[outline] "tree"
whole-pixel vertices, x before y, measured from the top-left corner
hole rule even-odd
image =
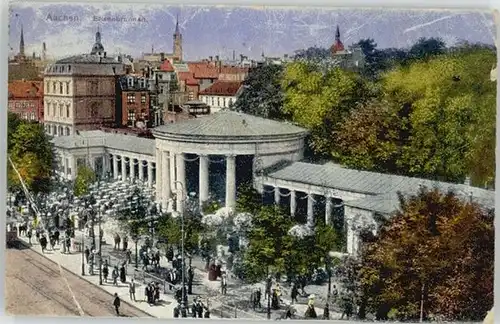
[[[94,171],[90,167],[86,166],[80,166],[77,170],[77,175],[75,180],[74,189],[74,195],[77,197],[83,196],[88,194],[90,190],[90,187],[97,179]]]
[[[342,164],[346,166],[358,169],[382,172],[387,172],[398,173],[397,165],[397,161],[401,154],[401,148],[398,141],[400,132],[399,131],[404,125],[404,121],[398,114],[398,108],[389,102],[376,99],[360,105],[357,109],[352,111],[349,117],[334,134],[336,141],[336,145],[333,154],[336,159]]]
[[[436,189],[422,188],[417,194],[409,196],[400,195],[400,210],[382,227],[374,240],[369,243],[365,243],[361,251],[362,266],[359,272],[360,280],[368,309],[376,313],[378,318],[387,319],[388,315],[401,320],[410,320],[419,318],[421,301],[424,306],[424,318],[429,319],[436,313],[448,320],[465,320],[472,321],[481,319],[492,306],[493,302],[494,240],[493,212],[483,210],[477,203],[464,202],[452,192],[443,193]]]
[[[233,106],[233,110],[261,117],[279,120],[285,119],[286,117],[282,110],[283,100],[283,94],[280,87],[280,81],[283,70],[281,65],[269,64],[271,65],[263,65],[255,68],[250,71],[248,76],[243,83],[243,90]]]
[[[491,68],[496,59],[494,51],[484,50],[461,52],[444,55],[425,61],[417,61],[406,67],[400,67],[383,76],[383,90],[385,99],[396,106],[408,108],[408,137],[404,139],[402,156],[397,165],[406,175],[449,181],[463,181],[466,176],[473,175],[476,183],[482,185],[492,178],[493,145],[494,122],[488,121],[486,116],[494,115],[495,107],[496,85],[489,79]],[[484,167],[475,170],[472,166],[480,160]],[[478,150],[490,154],[478,159]]]
[[[357,104],[369,98],[373,93],[373,89],[357,73],[345,71],[338,67],[322,72],[316,65],[305,62],[294,62],[287,65],[281,85],[285,93],[283,111],[290,115],[292,120],[298,124],[310,130],[312,138],[310,144],[316,154],[325,155],[331,155],[335,141],[332,137],[332,131],[337,130]]]
[[[318,61],[327,60],[331,58],[331,54],[329,50],[325,48],[317,47],[310,47],[308,48],[295,51],[293,58],[295,60],[316,61]]]
[[[377,45],[373,39],[361,39],[357,44],[361,49],[365,58],[365,64],[363,70],[363,75],[370,79],[374,80],[378,78],[379,74],[384,71],[386,67],[384,59],[385,59],[383,51],[376,49]]]
[[[262,204],[262,196],[257,190],[253,188],[253,186],[251,182],[240,185],[238,189],[236,205],[236,212],[247,212],[253,215],[261,208]]]
[[[442,39],[438,38],[427,38],[423,37],[418,39],[418,40],[410,49],[408,54],[410,59],[414,60],[418,60],[427,59],[434,56],[440,55],[446,53],[446,44]]]
[[[23,122],[24,121],[20,119],[18,115],[14,113],[9,111],[8,114],[8,130],[7,128],[8,134],[8,152],[10,152],[12,148],[13,145],[12,140],[13,142],[13,137],[16,132],[18,128]]]
[[[53,157],[53,146],[45,132],[43,126],[37,123],[32,123],[21,121],[15,129],[12,129],[10,134],[11,138],[9,141],[11,145],[9,151],[10,157],[15,166],[20,173],[28,189],[35,193],[42,192],[48,192],[50,189],[50,177],[52,172],[54,160]],[[17,174],[11,166],[9,166],[9,183],[13,186],[20,186],[20,181]],[[16,119],[11,117],[13,121],[12,128],[17,123]]]
[[[256,282],[265,278],[269,271],[273,273],[285,271],[285,252],[291,243],[291,238],[288,234],[288,230],[290,229],[292,224],[290,218],[280,209],[274,206],[264,206],[254,216],[252,221],[253,227],[249,233],[249,248],[245,251],[243,262],[245,277],[249,282]]]

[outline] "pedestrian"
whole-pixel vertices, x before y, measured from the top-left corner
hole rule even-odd
[[[127,251],[128,247],[128,238],[126,235],[123,239],[123,251]]]
[[[115,293],[114,296],[115,297],[114,300],[113,304],[115,309],[116,315],[119,316],[120,316],[119,310],[120,306],[121,303],[120,298],[119,298],[117,293]]]
[[[114,239],[114,249],[119,249],[120,243],[121,240],[119,235],[117,234],[115,234]]]
[[[333,285],[332,293],[331,295],[332,299],[332,303],[335,303],[337,299],[338,295],[338,291],[336,285]]]
[[[41,246],[42,252],[42,253],[46,253],[45,252],[47,245],[47,237],[46,239],[45,235],[42,235],[39,240]]]
[[[86,247],[84,252],[87,265],[89,263],[90,251],[88,247]]]
[[[134,279],[131,279],[131,282],[129,284],[129,289],[130,299],[134,301],[134,302],[136,301],[135,294],[135,284]]]
[[[113,285],[118,285],[117,281],[118,277],[118,268],[115,266],[113,269],[112,273]]]
[[[128,264],[131,264],[132,262],[132,261],[131,257],[132,253],[130,249],[129,248],[126,252],[126,256]]]
[[[157,281],[154,286],[154,303],[156,304],[160,299],[160,289],[159,284]]]
[[[330,318],[329,311],[329,307],[328,303],[326,303],[324,308],[323,317],[324,320],[329,320]]]
[[[126,281],[126,274],[125,267],[122,263],[122,266],[120,268],[120,281],[123,283],[127,282]]]
[[[180,314],[180,306],[178,303],[175,308],[174,306],[173,314],[174,318],[179,318]]]
[[[291,299],[292,304],[298,302],[298,300],[297,298],[299,293],[298,288],[296,283],[292,283],[291,296],[292,301]]]
[[[30,245],[32,245],[31,239],[32,237],[32,230],[30,229],[27,230],[27,235],[29,242]]]
[[[105,283],[107,283],[108,275],[109,275],[109,271],[107,263],[105,263],[103,267],[103,268],[102,272],[104,277]]]
[[[227,277],[226,273],[223,273],[221,279],[221,293],[222,295],[226,295],[227,293]]]

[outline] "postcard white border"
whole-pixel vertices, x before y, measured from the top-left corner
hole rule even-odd
[[[108,0],[107,3],[134,3],[134,2],[171,5],[215,5],[260,7],[264,6],[283,7],[346,7],[371,8],[375,9],[382,8],[419,9],[472,9],[487,10],[500,9],[500,0],[410,0],[339,0],[335,1],[321,0],[300,1],[280,0],[255,1],[245,0],[240,1],[222,0],[217,1],[209,0],[158,1],[140,0]],[[2,45],[4,50],[0,51],[0,84],[5,85],[0,88],[1,111],[2,115],[0,119],[0,140],[1,156],[6,156],[7,130],[7,94],[8,40],[9,4],[8,0],[1,0],[0,32]],[[49,318],[9,317],[4,314],[5,301],[3,297],[0,302],[0,323],[15,323],[23,324],[40,323],[85,323],[91,321],[97,324],[115,323],[125,321],[161,321],[156,319],[96,318]],[[495,306],[500,304],[500,258],[497,253],[500,249],[500,240],[495,240],[495,296]],[[0,176],[0,215],[5,215],[6,209],[5,201],[6,191],[6,171],[1,171]],[[497,158],[496,163],[497,171],[500,167],[500,161],[498,157],[500,138],[499,125],[500,117],[497,113]],[[0,285],[2,296],[4,293],[5,262],[1,262],[0,269]],[[74,3],[103,3],[99,0],[75,1],[25,1],[28,2],[38,2],[55,3],[59,2]],[[208,320],[184,319],[161,319],[162,322],[172,321],[177,322],[181,321],[193,323],[202,323]],[[495,218],[495,238],[500,232],[500,218]],[[500,14],[496,12],[497,39],[500,34]],[[6,170],[7,163],[5,158],[0,158],[0,170]],[[241,324],[256,322],[251,320],[226,320]],[[497,82],[497,103],[500,102],[500,82]],[[5,230],[0,230],[0,242],[5,242]],[[5,260],[5,253],[4,248],[0,248],[0,260]],[[0,217],[0,227],[5,229],[5,217]],[[500,199],[496,199],[495,209],[500,211]],[[495,315],[495,323],[500,323],[500,315],[497,311]],[[496,188],[500,188],[500,177],[496,178]],[[336,323],[354,323],[354,321],[332,321]],[[308,321],[308,323],[326,323],[323,321]],[[287,323],[294,323],[300,321],[287,321]],[[498,73],[500,81],[500,68]]]

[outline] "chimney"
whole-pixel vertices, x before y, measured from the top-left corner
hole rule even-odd
[[[219,55],[217,55],[215,56],[217,63],[219,60]]]
[[[44,60],[46,60],[46,44],[47,43],[43,42],[42,47],[42,60],[46,61]]]
[[[107,56],[107,52],[104,52],[104,58],[108,57]]]

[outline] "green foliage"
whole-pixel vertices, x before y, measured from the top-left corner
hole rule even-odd
[[[353,72],[345,71],[338,67],[329,70],[325,72],[320,70],[316,65],[305,62],[294,62],[287,65],[283,76],[282,85],[284,92],[284,112],[290,115],[293,121],[310,130],[312,134],[312,146],[316,154],[331,153],[334,142],[331,131],[338,128],[356,105],[372,95],[372,89],[359,75]]]
[[[42,192],[48,192],[50,189],[50,177],[52,172],[53,162],[53,147],[41,124],[22,121],[9,114],[9,125],[8,136],[11,136],[8,140],[9,146],[9,153],[12,160],[20,174],[28,189],[35,193]],[[14,169],[9,165],[8,171],[9,181],[9,185],[16,187],[20,185],[20,181]]]
[[[174,217],[170,214],[165,214],[159,220],[157,230],[158,235],[163,238],[166,238],[168,243],[180,247],[182,242],[182,217]],[[187,216],[184,221],[185,240],[184,245],[186,251],[194,252],[198,250],[200,238],[204,228],[199,217]]]
[[[254,189],[252,183],[247,183],[239,186],[238,189],[236,205],[236,212],[247,212],[251,214],[255,214],[259,210],[261,209],[262,203],[262,195]]]
[[[448,320],[467,320],[472,321],[481,319],[491,307],[493,302],[494,237],[493,214],[482,210],[476,203],[463,202],[452,193],[444,194],[435,189],[422,189],[417,195],[409,197],[401,197],[401,210],[383,226],[374,241],[366,243],[362,251],[362,267],[359,273],[368,309],[378,314],[382,319],[389,311],[400,320],[409,320],[418,318],[422,291],[424,300],[424,317],[438,313]]]
[[[254,282],[261,280],[267,275],[268,271],[275,272],[285,272],[285,253],[290,246],[291,242],[288,232],[292,225],[290,218],[281,210],[272,206],[264,206],[258,213],[254,215],[253,222],[253,227],[250,231],[249,236],[249,246],[244,255],[245,278],[249,281]]]
[[[14,143],[12,143],[14,135],[16,132],[18,128],[23,122],[24,121],[20,119],[18,115],[12,112],[8,112],[8,127],[7,131],[8,135],[8,152],[10,152]]]
[[[232,108],[237,111],[266,118],[281,120],[287,116],[282,111],[283,99],[283,94],[280,87],[280,80],[284,68],[280,65],[262,65],[251,70],[247,78],[243,83],[243,90]]]
[[[83,196],[89,194],[90,190],[90,186],[97,180],[96,176],[94,172],[90,167],[86,166],[80,166],[78,168],[74,186],[74,195],[77,197]]]

